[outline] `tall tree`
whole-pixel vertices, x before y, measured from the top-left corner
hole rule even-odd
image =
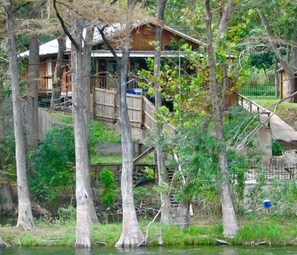
[[[17,179],[18,201],[18,217],[17,226],[25,230],[28,230],[35,226],[33,218],[29,193],[26,168],[25,147],[23,128],[22,118],[21,114],[22,112],[21,108],[19,82],[19,77],[17,64],[16,41],[14,24],[13,13],[13,6],[11,0],[5,0],[5,10],[7,15],[6,22],[8,36],[9,52],[9,71],[11,80],[12,94],[13,109],[14,129],[15,140],[16,158]]]
[[[85,20],[78,16],[77,17],[73,11],[71,17],[72,21],[73,33],[70,34],[58,10],[56,1],[54,0],[54,7],[58,18],[65,33],[71,41],[72,45],[71,54],[72,76],[73,100],[72,98],[73,106],[74,134],[75,138],[75,156],[76,178],[76,202],[77,206],[76,210],[77,214],[76,227],[76,242],[74,246],[82,248],[91,248],[91,228],[92,218],[95,214],[91,191],[89,168],[88,138],[86,114],[88,107],[86,104],[87,91],[85,88],[83,74],[84,76],[83,59],[83,31],[85,24]],[[79,1],[73,1],[73,7],[79,5]]]
[[[207,43],[208,66],[210,89],[210,95],[213,114],[213,118],[215,126],[215,137],[219,143],[224,144],[223,123],[224,106],[223,102],[224,98],[222,91],[224,91],[224,87],[223,84],[219,84],[219,81],[217,77],[216,68],[217,64],[215,56],[215,50],[219,50],[213,46],[212,17],[212,10],[210,0],[205,0],[206,14],[206,21]],[[230,182],[228,170],[226,148],[222,145],[218,150],[219,166],[221,181],[220,185],[222,209],[223,225],[224,236],[235,236],[238,230],[238,224],[232,200],[230,188]],[[227,24],[224,24],[223,27],[227,28]],[[217,47],[219,46],[219,42],[216,43]],[[225,32],[221,30],[220,33]]]
[[[136,1],[134,0],[128,0],[128,6],[126,16],[126,24],[125,24],[127,31],[124,37],[124,43],[122,47],[122,56],[120,64],[120,85],[118,86],[119,102],[119,112],[121,128],[122,146],[122,154],[123,158],[122,161],[121,184],[122,203],[123,207],[122,232],[120,238],[115,245],[118,247],[136,247],[144,242],[144,236],[139,227],[135,209],[133,191],[133,152],[131,128],[129,120],[127,101],[126,95],[127,87],[127,79],[131,38],[131,33],[133,26],[131,19]]]
[[[160,84],[160,73],[161,61],[162,33],[162,29],[164,18],[166,4],[168,0],[160,0],[158,8],[158,21],[161,23],[156,25],[156,46],[154,58],[155,62],[154,71],[155,82],[154,86],[155,92],[155,107],[157,111],[162,105],[162,96]],[[156,128],[156,152],[157,162],[158,176],[159,186],[162,187],[168,184],[168,175],[165,163],[165,157],[164,152],[162,148],[162,144],[164,144],[162,132],[164,126],[157,120],[155,130]],[[160,193],[161,207],[161,223],[168,224],[172,223],[171,218],[172,217],[170,196],[168,190],[161,189]]]
[[[73,24],[76,44],[72,43],[72,50],[71,63],[73,71],[72,75],[73,101],[73,109],[74,131],[75,142],[76,170],[76,196],[77,210],[76,233],[76,247],[91,247],[91,236],[90,227],[91,223],[90,212],[90,200],[91,198],[87,184],[90,180],[89,173],[89,163],[87,142],[86,123],[84,110],[86,106],[84,104],[85,100],[84,99],[82,56],[82,45],[83,21],[79,19],[74,19]]]
[[[93,42],[94,32],[94,27],[92,26],[87,28],[86,29],[85,44],[83,48],[83,75],[84,83],[86,91],[85,96],[86,94],[85,102],[86,108],[85,110],[87,125],[89,124],[91,109],[90,101],[91,87],[91,82],[90,78],[91,72],[91,58]]]
[[[34,149],[38,146],[38,95],[39,67],[40,63],[39,56],[39,44],[38,31],[35,26],[32,26],[32,30],[29,41],[29,54],[28,77],[28,82],[27,105],[27,119],[28,139],[27,137],[28,145],[28,150],[30,151]],[[38,19],[40,14],[40,1],[33,4],[30,19],[34,20]]]

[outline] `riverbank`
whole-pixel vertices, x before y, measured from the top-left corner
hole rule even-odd
[[[236,237],[231,239],[227,239],[223,237],[223,232],[222,225],[218,222],[212,222],[204,221],[191,226],[185,230],[181,230],[175,226],[165,226],[159,223],[154,223],[150,225],[147,238],[149,245],[158,246],[157,238],[162,232],[162,238],[165,246],[198,245],[216,245],[220,243],[219,239],[227,242],[231,245],[257,245],[288,246],[297,246],[297,220],[289,220],[273,219],[265,215],[261,219],[241,219],[240,224],[241,229]],[[64,246],[73,247],[75,242],[75,222],[50,222],[38,221],[35,229],[25,232],[11,226],[0,226],[1,238],[10,246],[23,246],[27,247],[40,246]],[[92,227],[92,243],[94,247],[102,246],[113,247],[120,235],[121,231],[121,224],[107,224],[105,225],[99,224]],[[141,228],[146,235],[148,222],[141,222]]]

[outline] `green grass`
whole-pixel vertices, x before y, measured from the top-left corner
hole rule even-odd
[[[268,107],[268,109],[273,110],[274,108],[274,106],[271,106],[278,102],[278,98],[274,97],[256,97],[252,96],[254,97],[247,97],[250,99],[258,104],[259,104],[264,107]],[[279,111],[281,111],[285,109],[293,109],[297,110],[297,105],[296,103],[292,103],[287,101],[285,101],[281,103],[278,108],[279,108]]]
[[[276,113],[279,117],[291,126],[296,130],[297,130],[297,118],[296,120],[297,112],[297,103],[292,103],[287,101],[280,103],[276,112]],[[275,97],[247,97],[263,107],[269,109],[270,111],[274,111],[274,106],[278,99]]]
[[[122,162],[122,156],[118,155],[102,156],[104,155],[93,155],[91,158],[91,163],[94,164],[105,164],[103,163],[110,164],[121,164]],[[139,163],[146,164],[154,164],[155,162],[153,157],[151,156],[146,156],[146,157],[142,159]]]
[[[296,220],[285,220],[272,218],[266,215],[262,215],[254,219],[241,219],[240,224],[240,230],[235,238],[229,239],[223,238],[223,229],[221,224],[215,223],[210,224],[204,221],[201,225],[197,224],[191,226],[184,230],[172,225],[167,226],[156,222],[150,225],[148,232],[148,241],[151,246],[157,245],[156,235],[162,232],[163,241],[165,246],[190,245],[215,245],[218,239],[224,239],[235,245],[250,245],[254,243],[265,241],[269,242],[275,246],[293,245],[297,246],[296,235],[297,237],[297,224]],[[25,232],[10,226],[1,226],[1,236],[5,242],[13,246],[73,246],[75,242],[75,222],[73,221],[62,221],[45,222],[39,221],[36,228],[30,231]],[[92,226],[92,242],[93,246],[99,246],[104,245],[112,248],[120,236],[122,225],[119,223],[112,224],[100,224]],[[140,226],[145,235],[147,234],[148,221],[141,221]]]
[[[55,117],[55,118],[60,120],[61,122],[62,123],[66,125],[72,125],[73,123],[73,121],[71,113],[55,111],[50,111],[50,114]]]

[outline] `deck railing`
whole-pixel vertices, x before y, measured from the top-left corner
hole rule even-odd
[[[250,112],[254,112],[258,114],[261,119],[262,123],[268,125],[266,126],[270,127],[270,116],[271,112],[254,102],[242,95],[237,93],[237,94],[239,97],[239,105],[243,107],[245,109]]]

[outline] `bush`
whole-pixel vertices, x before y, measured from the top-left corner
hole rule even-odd
[[[283,153],[283,147],[281,143],[277,141],[273,140],[272,145],[272,155],[275,156],[281,156]]]
[[[100,182],[102,185],[103,186],[99,194],[101,199],[101,202],[107,207],[111,206],[114,202],[116,195],[117,188],[115,183],[115,179],[113,173],[110,169],[104,167],[100,174]]]
[[[31,160],[31,164],[34,170],[29,179],[29,187],[33,190],[36,197],[46,203],[53,205],[59,204],[71,196],[74,183],[74,164],[75,160],[74,139],[72,127],[56,126],[50,130],[43,141],[32,155]]]
[[[98,121],[92,121],[90,124],[89,129],[90,127],[90,136],[89,140],[90,144],[90,150],[92,154],[95,154],[95,147],[97,143],[110,142],[114,142],[118,143],[122,141],[121,140],[120,136],[115,135],[114,131],[111,129],[107,127],[102,122]]]

